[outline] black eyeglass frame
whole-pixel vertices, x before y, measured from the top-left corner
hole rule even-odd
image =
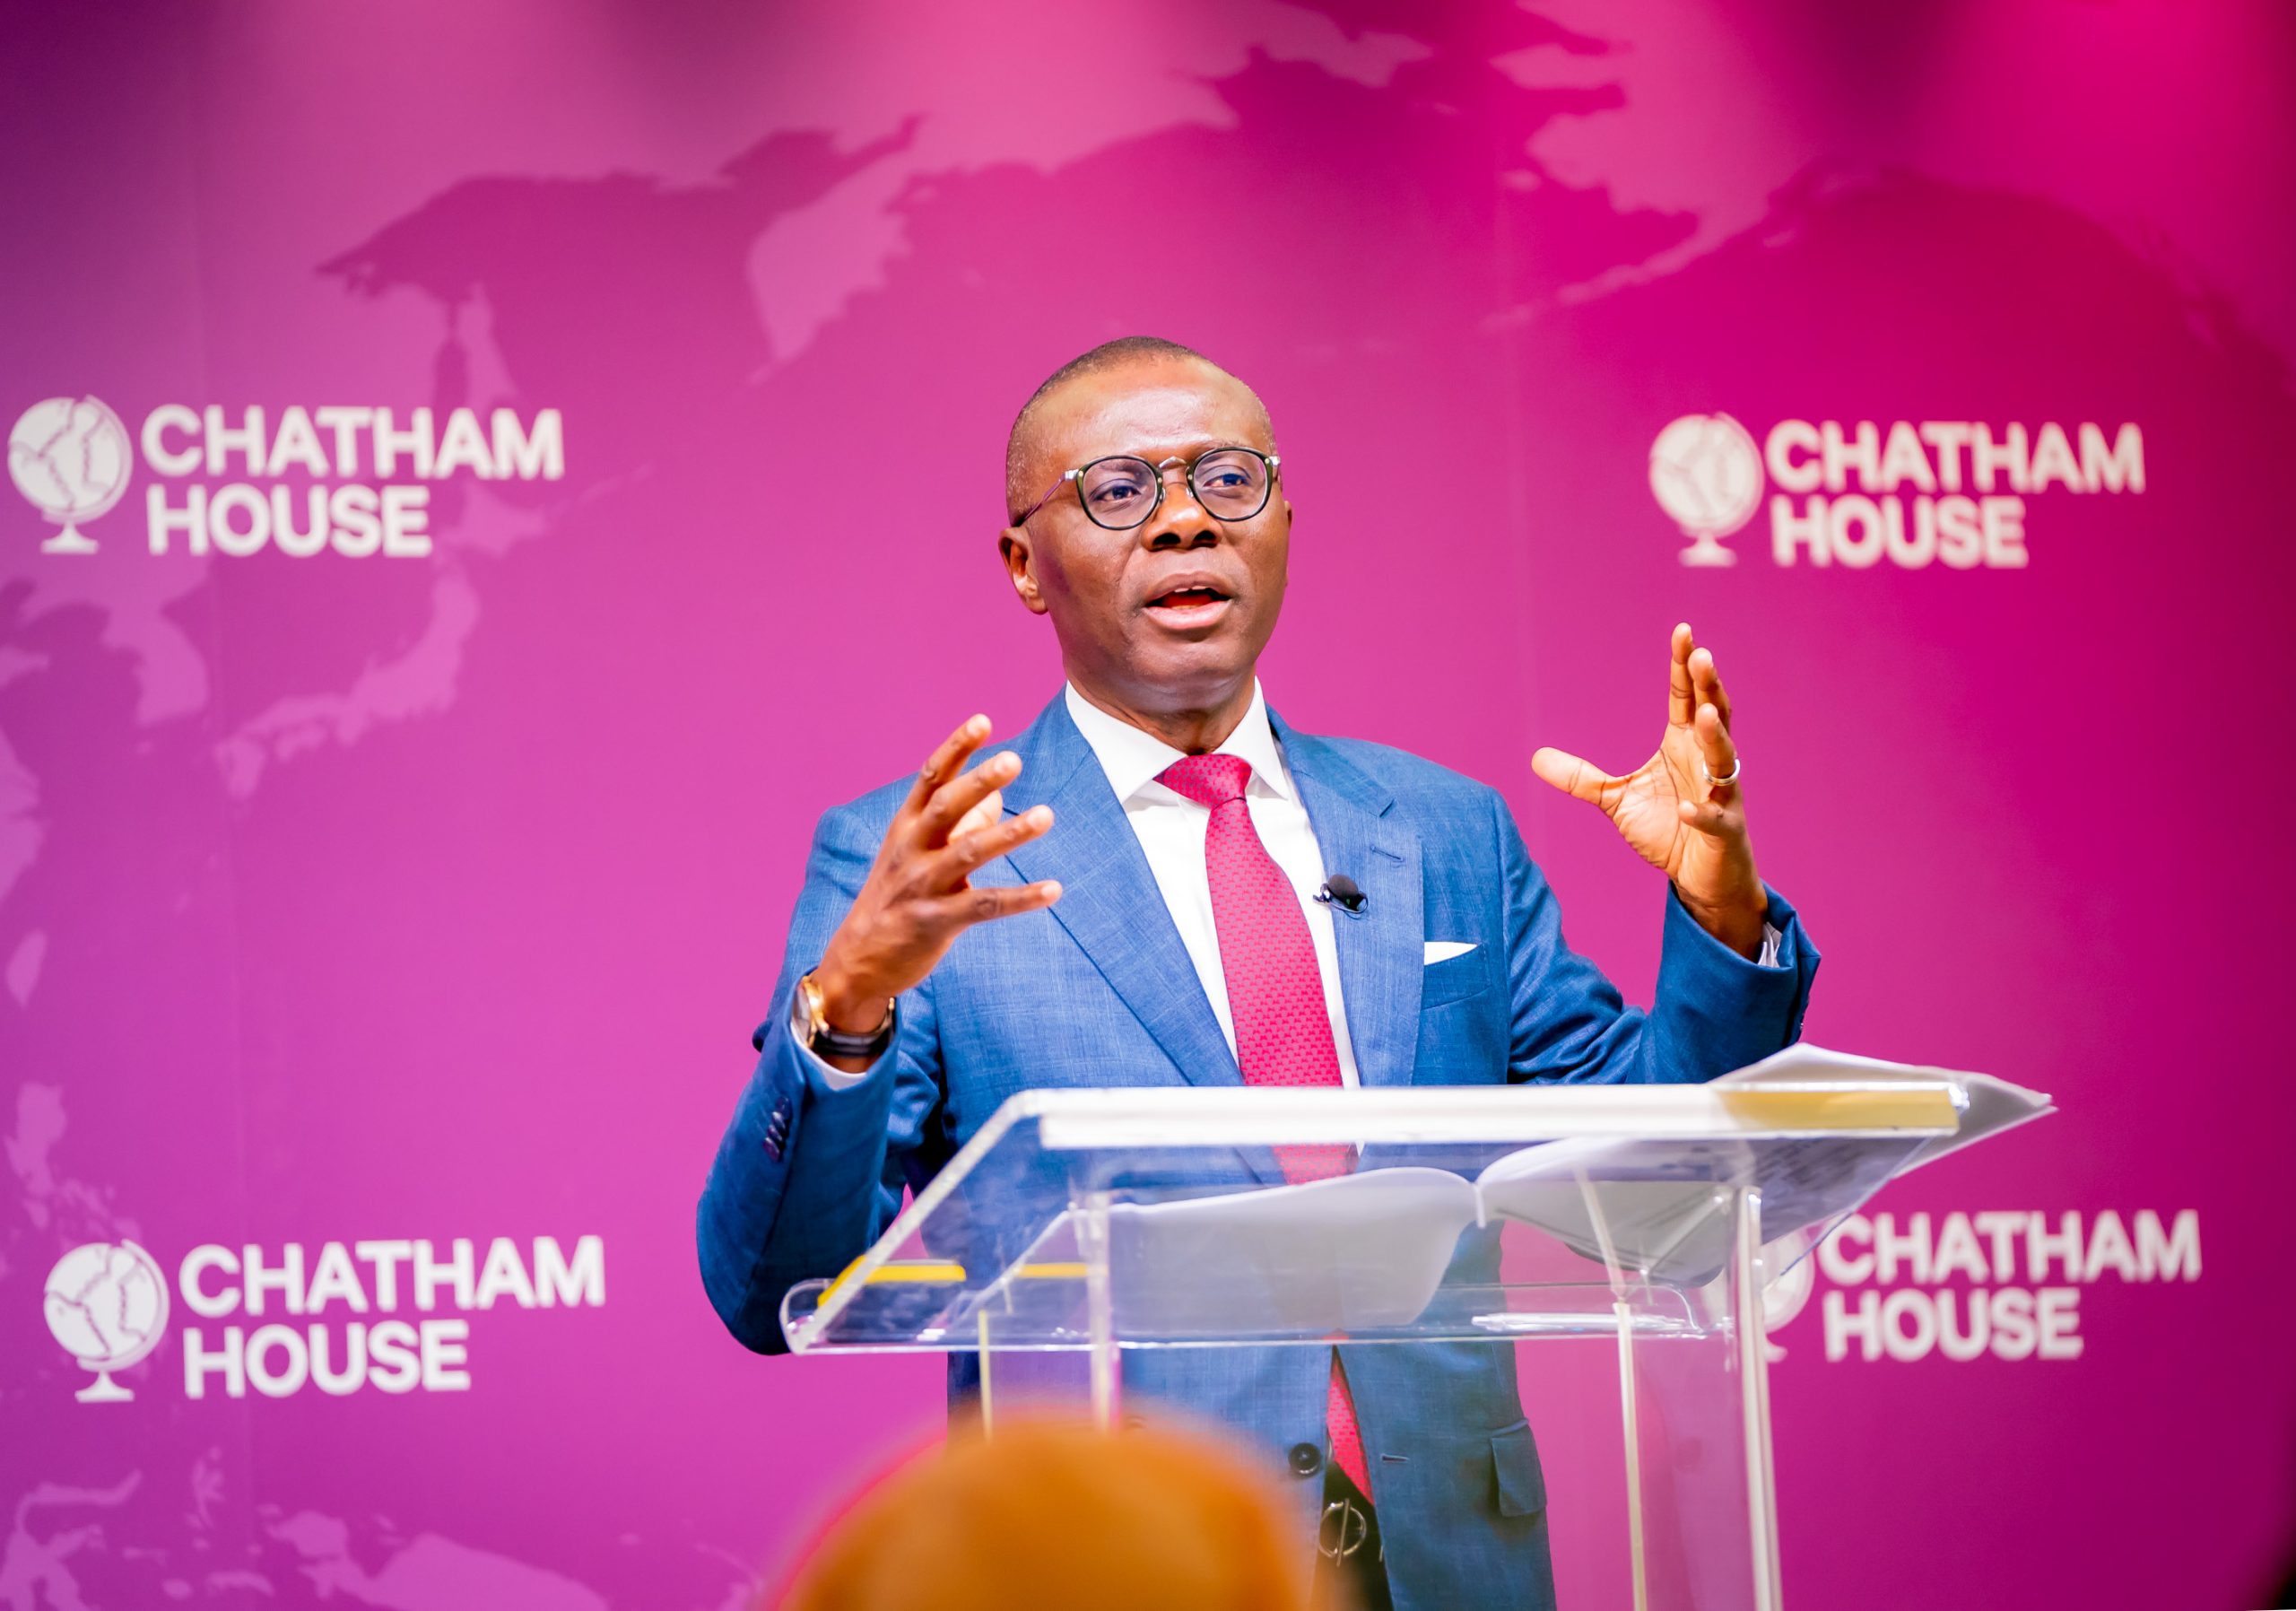
[[[1166,494],[1165,470],[1176,463],[1183,463],[1190,494],[1207,513],[1226,524],[1250,519],[1264,512],[1280,480],[1280,457],[1233,444],[1209,448],[1188,462],[1169,457],[1161,465],[1152,465],[1137,454],[1109,454],[1064,473],[1029,509],[1013,518],[1010,525],[1020,527],[1054,499],[1069,483],[1078,483],[1078,506],[1095,525],[1110,531],[1132,531],[1156,517]],[[1156,500],[1139,518],[1122,526],[1112,526],[1094,514],[1082,495],[1081,477],[1100,464],[1126,460],[1146,466],[1156,487]],[[1211,506],[1195,483],[1196,470],[1206,460],[1222,453],[1241,453],[1261,460],[1268,475],[1260,502],[1248,513],[1225,516]]]

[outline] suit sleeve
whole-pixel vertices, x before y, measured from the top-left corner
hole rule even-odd
[[[903,1186],[922,1183],[941,1160],[941,1080],[929,983],[900,997],[895,1041],[877,1063],[857,1078],[836,1081],[798,1044],[791,1023],[796,980],[813,965],[849,908],[874,858],[880,838],[853,806],[827,813],[817,829],[779,975],[764,1022],[752,1039],[759,1056],[719,1145],[697,1210],[697,1240],[701,1276],[711,1302],[735,1338],[760,1353],[785,1352],[778,1307],[788,1288],[808,1279],[834,1277],[870,1246],[900,1208]]]
[[[1492,811],[1505,889],[1504,916],[1511,996],[1510,1079],[1578,1083],[1700,1083],[1761,1059],[1797,1040],[1819,955],[1789,903],[1770,890],[1768,922],[1779,931],[1775,967],[1746,960],[1700,928],[1668,885],[1665,894],[1661,966],[1652,1009],[1630,1008],[1607,977],[1564,942],[1554,893],[1532,859],[1503,801],[1493,794]]]

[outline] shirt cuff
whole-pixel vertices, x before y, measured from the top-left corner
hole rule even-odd
[[[1783,940],[1782,931],[1773,923],[1765,920],[1762,932],[1762,944],[1757,962],[1758,966],[1774,969],[1780,967],[1779,954]]]
[[[891,1059],[899,1038],[898,999],[889,1008],[893,1019],[893,1033],[888,1037],[885,1049],[868,1067],[857,1072],[850,1072],[831,1066],[810,1049],[794,999],[791,1015],[791,1045],[812,1079],[818,1081],[822,1087],[832,1092],[844,1091],[865,1082]]]

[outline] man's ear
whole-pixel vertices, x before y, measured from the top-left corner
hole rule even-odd
[[[1032,548],[1025,527],[1006,527],[999,536],[999,550],[1006,567],[1010,582],[1022,603],[1032,613],[1042,614],[1048,610],[1034,574]]]

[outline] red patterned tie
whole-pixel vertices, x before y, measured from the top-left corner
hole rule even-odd
[[[1251,764],[1231,754],[1187,756],[1166,768],[1156,779],[1183,797],[1210,807],[1206,861],[1214,921],[1242,1077],[1248,1085],[1336,1087],[1343,1084],[1312,939],[1295,888],[1263,844],[1251,821],[1245,796]],[[1335,1351],[1327,1399],[1327,1422],[1333,1459],[1367,1496],[1370,1493],[1368,1469],[1350,1389]],[[1353,1150],[1343,1145],[1276,1148],[1285,1177],[1295,1182],[1347,1172]]]

